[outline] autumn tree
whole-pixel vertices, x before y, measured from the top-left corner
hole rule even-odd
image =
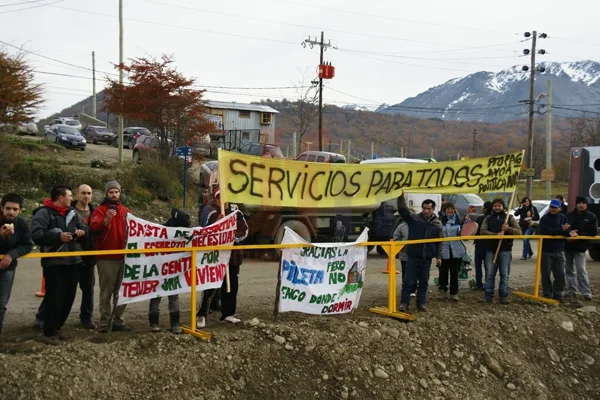
[[[297,134],[298,147],[298,151],[301,152],[303,140],[304,136],[310,131],[319,113],[318,102],[318,94],[317,87],[314,83],[309,86],[305,85],[305,73],[303,73],[296,90],[297,95],[297,99],[288,102],[284,100],[287,104],[288,111],[284,115]]]
[[[194,88],[195,79],[186,78],[173,67],[174,61],[172,55],[164,55],[159,59],[138,58],[131,60],[130,64],[117,65],[116,68],[122,68],[126,76],[127,83],[121,85],[114,78],[108,78],[109,84],[105,91],[104,110],[117,114],[122,114],[127,119],[139,121],[152,131],[156,133],[160,139],[160,161],[164,162],[170,158],[174,145],[185,145],[187,141],[196,141],[215,129],[214,125],[204,118],[205,110],[203,98],[204,90]]]
[[[34,83],[34,77],[33,70],[24,59],[22,55],[12,56],[5,52],[0,51],[0,124],[16,124],[22,122],[26,122],[32,119],[38,107],[43,103],[42,96],[42,85]]]

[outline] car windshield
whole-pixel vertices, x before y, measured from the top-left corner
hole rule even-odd
[[[484,202],[480,197],[474,194],[463,194],[463,196],[465,200],[468,204],[483,204]]]
[[[283,154],[279,147],[277,147],[267,146],[268,151],[269,149],[270,155],[274,158],[284,158]]]
[[[79,125],[79,121],[73,120],[66,120],[66,125],[73,126],[77,126]]]
[[[80,132],[75,128],[69,126],[65,126],[60,128],[60,133],[77,136],[80,136]]]
[[[134,130],[134,132],[140,133],[142,135],[151,135],[151,133],[148,129],[142,128],[139,128]]]

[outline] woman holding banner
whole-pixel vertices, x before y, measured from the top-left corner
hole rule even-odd
[[[459,283],[459,272],[462,260],[466,253],[465,244],[461,241],[444,241],[442,249],[442,260],[439,273],[439,289],[443,299],[445,299],[448,291],[448,281],[450,277],[450,291],[451,299],[456,302],[458,301]],[[461,236],[461,227],[463,223],[458,214],[454,203],[446,202],[443,207],[443,214],[441,220],[444,237],[457,237]]]

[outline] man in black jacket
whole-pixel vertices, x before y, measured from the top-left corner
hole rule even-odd
[[[548,298],[552,298],[556,300],[563,301],[563,293],[565,286],[565,256],[564,252],[565,244],[565,239],[544,239],[542,246],[542,259],[541,272],[543,296]],[[568,237],[577,235],[577,233],[571,231],[566,215],[562,213],[562,208],[560,200],[554,198],[549,205],[549,212],[542,217],[539,226],[541,235],[562,236]],[[551,280],[553,275],[554,281]]]
[[[44,206],[36,210],[32,218],[31,224],[32,240],[40,246],[42,252],[71,252],[83,250],[80,241],[88,232],[88,228],[84,224],[76,210],[70,206],[72,199],[71,189],[67,186],[54,186],[51,192],[51,197],[44,200]],[[44,326],[43,330],[46,344],[56,345],[60,344],[60,340],[65,340],[65,336],[60,330],[68,318],[76,293],[79,276],[79,270],[82,262],[81,257],[54,257],[42,259],[43,274],[46,284]]]
[[[82,264],[79,273],[79,285],[82,295],[80,310],[80,322],[83,327],[87,329],[95,329],[96,326],[93,320],[93,310],[95,279],[95,272],[96,256],[82,256]],[[90,186],[83,184],[77,188],[77,200],[71,202],[71,206],[76,210],[85,225],[89,227],[89,220],[94,208],[91,203],[93,191]],[[42,328],[45,314],[45,303],[43,300],[38,309],[34,326],[36,328]],[[92,235],[87,235],[81,238],[82,249],[86,251],[91,251],[95,249],[94,241]]]
[[[475,254],[475,258],[474,256],[476,279],[476,289],[482,291],[484,290],[485,283],[483,277],[483,272],[485,269],[485,260],[487,249],[486,240],[474,240]],[[479,237],[483,223],[486,218],[492,211],[492,201],[486,201],[483,206],[482,211],[483,214],[477,218],[476,222],[478,225],[478,227],[476,235]]]
[[[443,242],[436,243],[416,244],[407,245],[407,257],[406,270],[402,285],[400,311],[407,312],[410,302],[410,296],[414,289],[417,284],[417,309],[424,312],[428,309],[425,307],[431,263],[435,256],[437,266],[441,266]],[[422,213],[411,212],[407,206],[403,194],[397,200],[397,206],[399,214],[409,227],[409,233],[408,240],[439,238],[443,237],[442,225],[435,212],[435,202],[429,198],[422,202]]]
[[[578,289],[585,300],[592,300],[588,274],[586,268],[586,259],[587,241],[583,240],[568,240],[565,245],[566,273],[568,290],[567,295],[575,299]],[[576,199],[576,210],[567,213],[567,219],[574,236],[597,236],[598,224],[597,217],[588,210],[587,199],[579,195]]]
[[[0,335],[2,331],[4,318],[13,285],[18,258],[29,253],[32,249],[31,235],[29,227],[26,221],[19,215],[22,209],[23,199],[18,194],[10,193],[2,197],[1,203],[0,228],[0,254],[5,255],[0,262]]]

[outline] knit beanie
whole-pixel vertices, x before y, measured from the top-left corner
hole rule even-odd
[[[109,181],[105,186],[105,193],[107,193],[112,189],[117,189],[120,191],[121,191],[121,187],[119,183],[116,181]]]

